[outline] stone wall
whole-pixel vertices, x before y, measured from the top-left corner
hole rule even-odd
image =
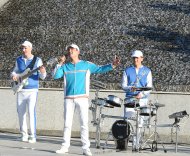
[[[0,8],[4,5],[5,5],[6,2],[7,4],[8,0],[1,0],[0,3]]]
[[[19,44],[26,39],[30,40],[34,45],[34,54],[39,55],[45,61],[52,57],[58,56],[64,53],[66,45],[72,43],[76,43],[80,48],[82,53],[81,58],[100,64],[110,63],[114,56],[117,55],[121,57],[121,65],[115,70],[106,74],[98,75],[92,75],[92,78],[102,82],[107,85],[107,89],[120,89],[120,83],[123,71],[125,67],[131,64],[130,54],[132,50],[136,49],[143,50],[145,57],[144,64],[151,68],[153,74],[155,89],[163,91],[181,91],[190,92],[190,0],[137,0],[98,0],[100,1],[91,0],[87,1],[83,0],[42,0],[10,0],[0,9],[0,74],[1,86],[5,86],[9,85],[9,75],[13,67],[16,57],[21,54],[19,48]],[[41,82],[41,87],[62,87],[62,81],[52,81],[50,74],[45,82]],[[52,68],[47,68],[49,74]]]

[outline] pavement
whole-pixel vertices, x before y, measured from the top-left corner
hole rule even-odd
[[[37,138],[37,142],[33,144],[22,142],[19,139],[19,134],[5,133],[0,133],[0,156],[36,156],[40,155],[41,156],[58,156],[62,154],[56,154],[55,151],[61,147],[62,139],[62,137],[42,136],[38,136]],[[91,151],[93,155],[102,156],[116,156],[114,155],[121,156],[148,156],[153,155],[158,156],[156,155],[163,156],[173,155],[176,156],[189,156],[190,152],[190,145],[184,144],[178,144],[177,153],[176,151],[175,144],[164,144],[164,146],[166,150],[166,152],[164,152],[164,148],[163,150],[162,144],[158,144],[158,150],[154,152],[153,151],[152,153],[150,149],[142,150],[138,151],[140,152],[132,152],[132,148],[131,147],[132,143],[130,142],[129,142],[127,150],[123,151],[116,151],[115,146],[114,140],[108,141],[108,146],[104,149],[103,149],[105,141],[106,140],[101,140],[100,145],[100,149],[96,148],[95,142],[92,138],[91,143]],[[72,138],[71,141],[71,146],[68,154],[64,154],[64,155],[71,156],[75,156],[82,155],[81,143],[80,138]],[[147,147],[149,147],[148,144],[147,142]]]

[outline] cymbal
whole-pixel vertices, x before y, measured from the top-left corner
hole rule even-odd
[[[138,91],[147,91],[152,90],[152,87],[138,87],[140,88],[135,88],[137,92]]]
[[[165,107],[165,104],[156,103],[152,105],[155,105],[153,106],[160,107]]]

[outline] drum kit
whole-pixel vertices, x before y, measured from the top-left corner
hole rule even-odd
[[[145,149],[145,147],[149,142],[151,137],[154,137],[152,141],[152,147],[149,145],[151,147],[151,151],[157,151],[157,140],[159,137],[156,127],[157,123],[157,116],[158,108],[166,106],[163,104],[156,103],[154,104],[150,102],[147,106],[140,107],[139,100],[134,97],[126,98],[123,100],[120,98],[114,95],[110,95],[109,94],[107,98],[99,98],[98,94],[99,90],[100,89],[96,89],[95,96],[95,100],[94,98],[91,102],[91,107],[89,108],[92,112],[92,119],[91,123],[95,126],[96,126],[96,133],[95,142],[96,148],[100,148],[100,147],[101,124],[105,117],[106,118],[110,118],[119,119],[114,122],[103,146],[103,148],[107,148],[107,143],[111,136],[114,140],[116,145],[116,149],[121,150],[126,150],[128,146],[128,143],[131,138],[135,138],[137,140],[139,136],[138,132],[140,128],[139,127],[139,121],[142,116],[144,117],[148,117],[148,121],[147,124],[150,125],[150,120],[152,117],[156,117],[155,118],[154,132],[144,141],[141,140],[140,143],[135,145],[132,140],[132,151],[137,151]],[[126,117],[124,113],[124,116],[116,116],[103,114],[102,111],[105,108],[109,108],[122,107],[123,104],[124,106],[124,112],[126,108],[134,108],[135,112],[136,112],[134,117]],[[153,88],[147,87],[144,87],[140,88],[136,88],[136,90],[143,91],[148,91],[152,89]],[[96,85],[98,82],[98,88],[100,88],[102,84],[102,82],[96,81]],[[162,143],[163,148],[164,148],[165,153],[166,151],[164,147]],[[136,123],[133,126],[132,123]],[[101,88],[105,89],[104,87]],[[145,125],[148,127],[146,124]]]

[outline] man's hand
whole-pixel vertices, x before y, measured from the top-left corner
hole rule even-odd
[[[66,60],[66,56],[64,55],[59,57],[58,58],[58,62],[61,66],[62,65],[64,64]]]
[[[46,70],[44,66],[42,66],[38,69],[41,71],[39,72],[43,74],[46,73]]]
[[[119,57],[115,55],[115,57],[112,63],[113,64],[113,68],[116,68],[120,63],[120,58]]]
[[[142,97],[142,94],[140,93],[138,94],[137,94],[136,98],[139,99],[143,98]]]
[[[134,92],[136,91],[136,87],[131,87],[131,91]]]
[[[12,77],[13,81],[18,81],[18,76],[14,75]]]

